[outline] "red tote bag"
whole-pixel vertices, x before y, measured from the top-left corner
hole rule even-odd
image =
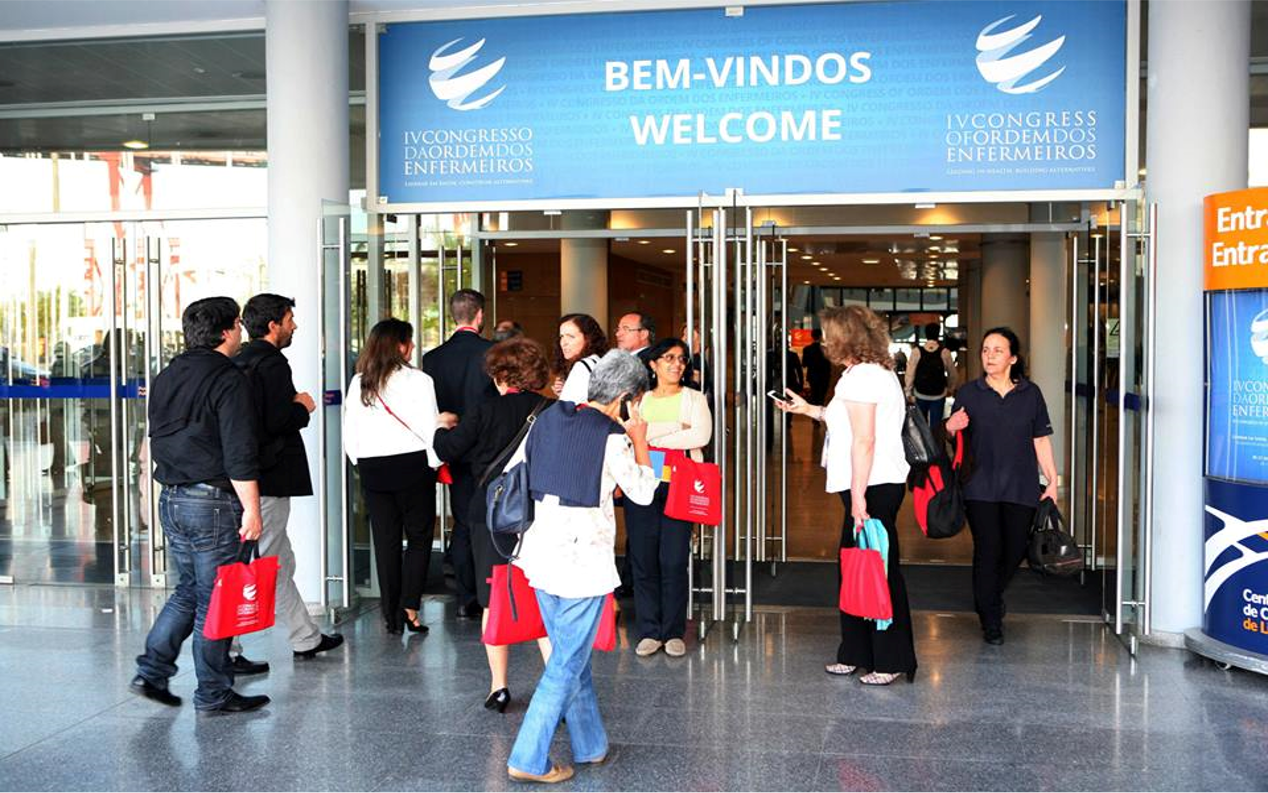
[[[482,638],[483,644],[501,646],[521,643],[538,639],[547,635],[534,590],[521,570],[513,565],[504,564],[492,566],[492,577],[487,581],[491,584],[489,607],[489,617]],[[510,568],[510,592],[508,592],[507,572]],[[514,610],[511,601],[511,592],[514,597]]]
[[[890,620],[893,615],[892,605],[884,563],[879,551],[864,547],[840,549],[841,588],[839,595],[839,607],[842,612],[867,619]]]
[[[279,561],[276,556],[251,559],[258,551],[256,542],[243,542],[235,563],[219,566],[205,621],[203,632],[206,639],[219,640],[267,629],[274,624],[275,617],[274,608]]]
[[[720,523],[722,494],[721,473],[717,465],[708,463],[698,463],[680,452],[666,459],[666,465],[671,465],[671,476],[665,511],[667,517],[678,520],[715,526]]]
[[[613,594],[609,593],[605,600],[599,625],[593,645],[593,649],[603,652],[613,652],[616,647],[616,622],[615,599]]]

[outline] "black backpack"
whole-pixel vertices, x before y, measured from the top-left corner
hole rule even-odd
[[[918,394],[933,395],[944,392],[948,382],[946,370],[941,356],[944,348],[939,341],[936,349],[931,351],[924,347],[919,347],[920,353],[914,378],[914,389]]]
[[[1028,549],[1028,560],[1030,568],[1048,575],[1066,577],[1076,575],[1084,569],[1083,551],[1078,546],[1076,540],[1065,530],[1065,523],[1055,503],[1050,499],[1045,499],[1039,504],[1031,530]]]

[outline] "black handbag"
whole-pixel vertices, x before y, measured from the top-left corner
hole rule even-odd
[[[1030,568],[1048,575],[1067,577],[1079,574],[1084,569],[1084,557],[1074,538],[1066,530],[1064,520],[1052,499],[1044,499],[1039,504],[1031,530],[1028,549],[1028,560]]]
[[[498,553],[509,561],[513,560],[517,554],[518,546],[509,555],[501,550],[497,542],[498,535],[520,535],[530,527],[534,518],[534,502],[529,487],[529,473],[527,459],[505,470],[501,470],[514,455],[526,438],[540,412],[550,403],[544,397],[526,419],[520,430],[485,473],[479,484],[486,488],[486,526],[493,536],[493,544]],[[494,471],[500,472],[490,478]]]
[[[907,463],[914,468],[922,469],[946,457],[943,445],[936,440],[933,432],[923,414],[915,405],[908,405],[902,429],[902,441]]]

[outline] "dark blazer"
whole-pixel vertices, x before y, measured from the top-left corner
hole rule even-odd
[[[527,417],[540,402],[549,401],[535,392],[523,392],[494,397],[481,403],[464,415],[459,423],[452,429],[438,428],[433,440],[434,451],[448,464],[467,464],[477,482],[523,426]],[[473,500],[473,521],[480,525],[484,524],[483,509],[485,501],[482,491]]]
[[[266,340],[254,340],[243,346],[233,361],[240,369],[248,374],[260,433],[260,495],[275,497],[310,496],[313,491],[305,448],[300,431],[309,424],[310,414],[304,406],[293,401],[296,394],[289,362],[281,351]]]
[[[498,395],[491,379],[484,373],[484,356],[494,343],[471,331],[461,330],[453,334],[449,340],[424,355],[422,368],[434,381],[438,410],[463,416],[483,401]]]

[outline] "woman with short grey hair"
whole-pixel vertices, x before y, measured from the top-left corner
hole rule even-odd
[[[647,426],[637,412],[638,399],[649,385],[645,365],[634,355],[616,350],[607,353],[594,369],[588,385],[588,402],[582,405],[561,400],[540,414],[528,436],[526,452],[530,486],[535,503],[535,521],[525,534],[517,564],[533,586],[553,650],[532,699],[508,761],[509,777],[520,781],[561,782],[573,776],[572,766],[552,765],[548,752],[561,717],[566,717],[575,763],[596,764],[606,761],[609,747],[592,682],[590,665],[592,649],[607,595],[620,584],[614,552],[616,530],[613,506],[614,490],[620,486],[625,498],[637,504],[650,505],[657,487],[646,440]],[[628,418],[622,419],[622,405],[628,406]]]

